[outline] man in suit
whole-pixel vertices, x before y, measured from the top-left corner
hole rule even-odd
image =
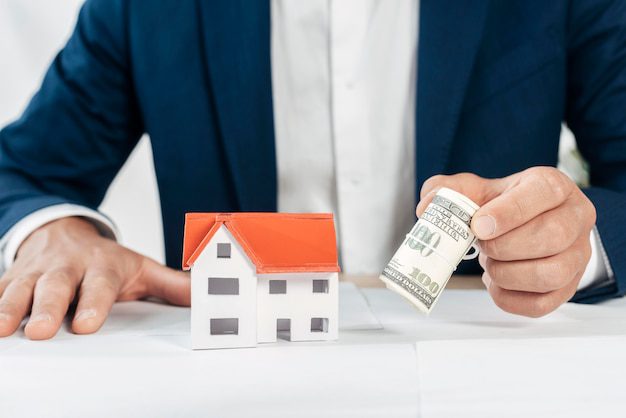
[[[54,336],[74,298],[78,301],[71,328],[78,333],[94,333],[103,323],[114,301],[156,296],[176,304],[189,304],[189,279],[179,271],[184,213],[190,211],[333,210],[337,215],[343,267],[349,272],[376,273],[414,219],[416,202],[418,216],[439,186],[453,187],[482,205],[471,225],[480,241],[483,280],[495,302],[507,312],[541,317],[571,299],[587,303],[625,294],[626,285],[626,119],[622,112],[626,99],[626,2],[615,0],[506,1],[474,0],[462,3],[440,0],[395,2],[361,1],[163,1],[87,0],[71,39],[52,64],[41,87],[20,119],[0,131],[0,230],[6,271],[0,280],[0,337],[12,334],[30,311],[25,333],[32,340]],[[163,214],[167,268],[116,244],[113,225],[96,210],[111,181],[143,132],[151,137]],[[589,166],[591,186],[583,190],[555,169],[561,122],[568,123]],[[468,265],[464,270],[478,272],[478,265]]]

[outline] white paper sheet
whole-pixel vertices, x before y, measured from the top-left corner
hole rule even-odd
[[[400,296],[385,289],[362,289],[372,310],[384,328],[383,332],[388,341],[404,342],[410,339],[414,341],[456,339],[511,338],[522,338],[571,337],[609,335],[626,335],[626,299],[616,299],[607,304],[585,305],[568,303],[562,306],[556,311],[544,317],[535,319],[509,314],[499,309],[493,302],[485,290],[447,290],[442,296],[435,310],[428,316],[421,314]]]
[[[499,418],[503,417],[514,418],[543,417],[550,418],[601,417],[605,418],[626,416],[626,397],[624,393],[626,337],[557,338],[530,339],[431,341],[416,343],[420,386],[420,416],[431,418]]]
[[[369,330],[382,329],[382,326],[370,308],[367,300],[360,289],[354,283],[344,282],[339,282],[339,327],[340,331],[353,330]]]
[[[384,341],[358,346],[349,343],[349,333],[364,333],[381,328],[358,288],[349,282],[340,285],[340,337],[346,334],[346,342],[293,343],[282,341],[249,349],[192,351],[189,345],[189,309],[144,302],[117,303],[100,333],[87,336],[74,335],[65,327],[53,340],[36,342],[27,340],[21,330],[14,336],[0,340],[0,417],[145,417],[248,416],[291,417],[345,416],[362,417],[390,416],[413,417],[417,410],[417,397],[415,351],[412,344],[388,344]]]
[[[577,396],[576,406],[591,396],[606,402],[605,407],[590,398],[591,405],[604,413],[623,406],[615,396],[625,374],[619,358],[626,349],[626,337],[598,337],[602,335],[626,335],[626,298],[601,305],[567,305],[545,318],[536,320],[508,315],[494,306],[485,290],[448,290],[430,317],[419,314],[403,298],[384,289],[359,289],[346,282],[340,287],[340,339],[335,342],[290,343],[285,341],[249,349],[194,351],[189,349],[189,309],[142,302],[118,303],[102,331],[92,336],[76,336],[64,329],[52,341],[34,342],[26,340],[21,329],[14,337],[0,339],[0,417],[160,417],[215,416],[222,417],[253,416],[289,417],[348,416],[360,417],[471,416],[505,416],[480,414],[493,393],[505,400],[495,405],[504,408],[509,404],[527,413],[522,403],[534,397],[558,417],[549,398],[535,389],[557,387],[558,406],[569,391]],[[549,358],[563,361],[551,370]],[[585,395],[587,374],[589,384],[597,385]],[[457,406],[470,412],[459,414]],[[581,411],[590,412],[582,406],[572,416]]]
[[[247,349],[190,351],[187,346],[187,338],[180,336],[127,336],[91,336],[72,341],[58,340],[40,344],[25,344],[17,349],[8,350],[0,356],[0,404],[2,417],[156,417],[196,417],[200,416],[233,417],[263,416],[272,417],[382,417],[414,417],[417,412],[417,373],[414,348],[410,344],[349,346],[326,343],[299,345],[284,342]]]

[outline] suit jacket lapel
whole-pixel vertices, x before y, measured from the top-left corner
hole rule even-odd
[[[274,135],[271,78],[270,37],[270,18],[269,1],[217,0],[212,1],[198,0],[209,86],[219,126],[219,131],[232,176],[240,210],[255,211],[276,211],[276,164],[274,146]]]
[[[471,0],[460,2],[453,0],[421,0],[420,11],[417,96],[416,111],[416,155],[417,197],[423,182],[430,176],[445,172],[448,155],[456,129],[467,83],[472,69],[476,52],[478,48],[487,11],[488,0]]]

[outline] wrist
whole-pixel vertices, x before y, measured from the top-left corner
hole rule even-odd
[[[43,226],[50,224],[54,221],[69,218],[73,219],[72,223],[77,219],[80,221],[89,222],[95,227],[101,236],[118,241],[119,234],[112,221],[103,214],[95,210],[83,206],[67,203],[54,205],[39,210],[27,215],[14,225],[0,240],[1,265],[0,270],[5,270],[11,267],[16,258],[17,252],[27,237]],[[69,239],[79,240],[80,236]],[[64,234],[60,236],[65,236],[68,234]]]
[[[69,216],[53,220],[40,226],[30,233],[20,244],[15,254],[16,260],[24,250],[28,249],[33,245],[37,251],[37,247],[42,246],[51,240],[51,236],[57,231],[68,234],[70,238],[74,238],[79,239],[91,236],[96,237],[102,236],[95,225],[87,219],[79,216]]]

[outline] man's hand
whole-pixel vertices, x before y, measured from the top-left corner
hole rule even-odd
[[[188,306],[190,302],[190,281],[188,275],[165,267],[124,247],[109,239],[100,236],[95,227],[87,221],[79,218],[64,218],[45,225],[34,232],[21,244],[14,265],[0,278],[0,337],[8,336],[16,331],[24,317],[30,312],[30,318],[25,327],[25,333],[28,338],[36,340],[52,338],[59,329],[71,303],[77,298],[76,313],[72,322],[72,329],[75,333],[84,334],[96,332],[103,324],[114,302],[139,299],[149,296],[155,296],[174,304]]]
[[[421,199],[416,210],[418,216],[423,212],[439,187],[448,187],[466,195],[481,206],[472,219],[471,227],[479,241],[480,250],[479,261],[484,270],[483,281],[496,304],[502,309],[512,313],[534,317],[546,315],[570,299],[574,293],[591,256],[590,233],[596,221],[596,213],[593,204],[569,178],[553,167],[534,167],[502,179],[487,179],[466,173],[450,176],[434,176],[425,182],[421,191]]]

